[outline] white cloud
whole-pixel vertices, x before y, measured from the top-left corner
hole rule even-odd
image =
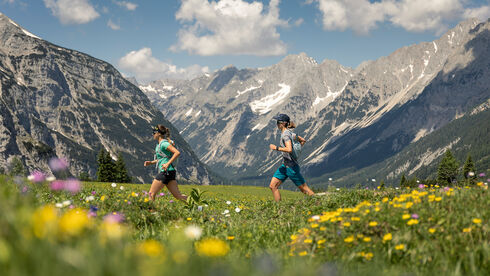
[[[481,6],[483,7],[468,9],[464,11],[463,17],[467,19],[472,18],[477,18],[481,20],[481,21],[485,21],[489,19],[490,17],[490,6]]]
[[[289,26],[287,22],[279,19],[279,0],[271,0],[267,9],[258,1],[249,2],[242,0],[221,0],[217,1],[199,0],[182,0],[182,4],[176,15],[176,19],[185,25],[178,32],[179,41],[169,49],[176,51],[186,51],[191,54],[206,56],[217,55],[255,55],[260,56],[281,55],[286,53],[286,45],[281,40],[276,28]]]
[[[111,29],[116,30],[120,30],[120,25],[119,25],[115,23],[114,23],[110,18],[107,23],[107,27],[108,25]]]
[[[44,3],[47,8],[51,9],[52,14],[59,19],[62,24],[81,24],[88,23],[100,16],[88,0],[44,0]]]
[[[134,75],[139,82],[143,83],[164,78],[192,79],[193,78],[209,72],[209,67],[202,67],[198,65],[193,65],[186,68],[177,68],[177,66],[161,61],[152,56],[152,50],[149,48],[142,48],[142,49],[130,52],[120,59],[118,63],[119,67],[128,73]]]
[[[127,9],[128,10],[132,11],[136,9],[138,6],[139,5],[130,2],[124,1],[120,1],[122,2],[115,1],[116,4]]]
[[[395,14],[390,19],[393,24],[400,26],[409,31],[423,31],[430,30],[439,33],[447,29],[448,21],[460,18],[461,11],[463,10],[462,1],[460,0],[439,0],[435,1],[417,0],[404,0],[397,3],[397,9]]]
[[[469,1],[465,0],[384,0],[373,2],[366,0],[306,0],[307,4],[317,3],[318,7],[322,14],[322,21],[324,29],[329,30],[340,30],[351,29],[361,34],[366,34],[371,30],[377,27],[377,23],[383,23],[388,22],[394,25],[399,26],[408,31],[418,32],[423,31],[432,31],[440,33],[448,28],[450,22],[470,17],[477,17],[483,19],[490,14],[489,7],[485,6],[473,9],[465,8]]]
[[[304,23],[304,19],[302,18],[297,19],[294,23],[294,26],[298,27],[299,26],[303,24]]]

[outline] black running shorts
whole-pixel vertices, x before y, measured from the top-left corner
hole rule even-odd
[[[155,179],[161,181],[165,184],[167,184],[171,181],[176,179],[176,170],[173,170],[169,171],[162,171],[155,176]]]

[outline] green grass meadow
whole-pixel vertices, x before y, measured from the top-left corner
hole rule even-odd
[[[449,187],[432,186],[414,189],[332,189],[322,196],[307,197],[298,192],[281,190],[283,201],[275,203],[268,188],[248,186],[207,186],[181,185],[180,190],[188,196],[198,188],[203,193],[188,204],[175,200],[165,188],[154,202],[148,200],[149,185],[102,183],[87,182],[82,184],[81,190],[75,193],[53,190],[53,184],[46,181],[33,183],[25,179],[0,176],[0,270],[2,275],[285,275],[456,275],[490,275],[489,217],[490,198],[486,184],[482,180],[473,186]]]

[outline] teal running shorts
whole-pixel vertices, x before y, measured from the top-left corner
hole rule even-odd
[[[283,163],[277,170],[274,174],[273,177],[277,178],[283,182],[289,177],[293,182],[296,186],[300,186],[304,184],[306,182],[300,172],[300,168],[298,164],[292,167],[286,167]]]

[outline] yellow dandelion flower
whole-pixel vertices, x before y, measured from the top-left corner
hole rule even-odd
[[[353,217],[352,216],[351,221],[360,221],[360,218],[358,217]]]
[[[308,254],[307,251],[303,251],[299,253],[299,256],[306,256]]]
[[[383,241],[388,241],[392,240],[392,234],[390,233],[388,233],[383,236]]]
[[[433,200],[437,201],[441,201],[442,199],[442,197],[437,197]]]
[[[433,228],[429,228],[428,230],[431,234],[436,232],[436,229]]]
[[[354,240],[354,235],[353,237],[352,235],[344,239],[344,242],[349,243],[353,242]]]
[[[78,208],[67,211],[61,218],[59,222],[58,226],[61,232],[67,234],[71,236],[75,236],[81,234],[88,225],[90,223],[88,215],[86,211]]]
[[[191,221],[193,219],[191,217],[187,217],[187,221]]]
[[[149,200],[150,199],[146,198],[145,197],[144,202],[148,202]]]
[[[370,221],[368,225],[371,227],[377,226],[379,224],[375,221],[371,221],[371,223]]]
[[[371,260],[373,258],[374,254],[371,252],[369,252],[364,255],[364,256],[366,260]]]
[[[233,240],[236,238],[233,236],[227,236],[227,240]]]
[[[293,234],[293,235],[290,236],[291,241],[292,240],[296,240],[298,237],[298,236]]]
[[[467,233],[471,232],[472,228],[470,227],[466,228],[464,228],[463,231],[465,233]]]
[[[350,227],[351,225],[351,223],[350,222],[347,222],[343,223],[343,226],[346,227]]]
[[[477,218],[475,218],[471,221],[475,224],[481,224],[482,222],[482,220]]]
[[[411,217],[410,214],[404,214],[402,217],[403,220],[409,219]]]
[[[324,226],[320,227],[321,232],[322,231],[325,231],[327,228]]]
[[[370,242],[371,240],[371,238],[370,237],[367,237],[363,238],[363,241],[366,242]]]
[[[150,257],[155,257],[160,256],[163,254],[164,250],[163,245],[157,241],[155,240],[146,240],[139,245],[139,251],[144,254]]]
[[[357,238],[361,239],[362,238],[365,236],[362,234],[357,234],[357,236],[356,234]]]
[[[313,241],[312,239],[305,239],[304,242],[305,243],[311,244]]]
[[[410,219],[407,223],[407,225],[414,225],[419,223],[420,222],[416,219]]]
[[[107,198],[106,197],[104,194],[103,196],[101,196],[100,200],[103,201]]]
[[[228,253],[230,249],[228,245],[223,241],[216,238],[207,238],[203,240],[196,243],[195,247],[198,254],[202,256],[215,257],[219,257],[224,256]]]
[[[56,222],[57,218],[57,212],[55,207],[50,205],[49,205],[38,208],[33,214],[32,217],[32,224],[35,237],[41,238],[45,237],[49,233],[51,233],[53,229],[55,229]]]
[[[405,244],[398,244],[400,245],[396,245],[395,248],[397,250],[405,250]]]
[[[319,224],[315,223],[313,224],[311,224],[311,228],[315,228],[319,227]]]
[[[323,244],[327,241],[324,239],[320,240],[316,243],[319,245]]]
[[[371,212],[369,211],[371,210],[367,209],[365,210],[365,214],[367,214]]]
[[[377,212],[381,211],[380,210],[380,208],[379,207],[375,207],[374,211],[375,210]]]

